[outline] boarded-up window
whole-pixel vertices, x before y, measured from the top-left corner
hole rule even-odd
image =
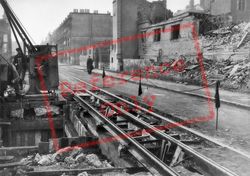
[[[154,42],[159,42],[161,39],[161,29],[159,28],[160,29],[155,29],[154,32]]]
[[[179,25],[175,25],[171,26],[171,40],[175,40],[180,38],[180,25],[178,24]]]

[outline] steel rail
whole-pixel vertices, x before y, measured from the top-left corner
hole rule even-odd
[[[236,176],[238,175],[234,173],[228,169],[220,165],[214,161],[210,159],[186,145],[172,137],[158,130],[153,126],[139,119],[133,115],[106,100],[92,92],[86,89],[82,90],[91,95],[105,103],[105,104],[110,106],[121,112],[132,121],[142,128],[150,130],[152,135],[163,140],[166,140],[176,144],[177,145],[183,149],[183,150],[194,158],[196,162],[200,166],[207,172],[211,175],[219,176]],[[101,89],[99,87],[91,85],[92,84],[86,83],[89,85],[96,88],[96,89],[101,91]],[[102,90],[102,92],[106,93],[106,94],[110,95],[110,93],[104,90]],[[113,97],[120,99],[118,100],[122,100],[123,99],[117,96]],[[136,107],[141,107],[137,105]],[[176,124],[176,122],[173,123]]]
[[[89,86],[99,90],[100,91],[110,96],[126,103],[132,106],[132,107],[136,107],[138,109],[147,113],[160,120],[162,120],[169,123],[174,125],[179,128],[185,130],[189,132],[213,143],[220,146],[239,154],[249,159],[250,159],[250,155],[247,154],[234,148],[224,144],[209,137],[199,132],[182,125],[182,124],[176,122],[163,116],[158,114],[143,107],[139,106],[120,97],[116,95],[98,87],[91,84],[76,77],[72,75],[70,76],[74,77],[77,80],[82,82]]]
[[[173,169],[168,166],[143,146],[130,136],[124,132],[118,127],[110,120],[106,118],[106,117],[84,100],[78,95],[74,94],[74,99],[90,112],[95,114],[90,114],[97,116],[105,125],[109,132],[114,133],[119,136],[113,136],[117,138],[116,140],[120,140],[125,142],[128,149],[129,150],[138,152],[139,155],[143,157],[146,162],[142,162],[143,165],[147,168],[155,175],[174,176],[179,176],[179,174],[173,170]]]

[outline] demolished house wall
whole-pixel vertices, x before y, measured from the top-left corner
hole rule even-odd
[[[141,59],[149,60],[153,60],[156,62],[163,62],[164,59],[171,59],[176,58],[183,54],[187,55],[191,55],[195,56],[196,52],[194,45],[192,30],[191,28],[183,28],[182,30],[182,26],[190,23],[194,23],[197,28],[198,32],[200,28],[200,21],[193,16],[184,17],[184,18],[170,20],[165,23],[160,23],[156,25],[152,25],[147,28],[141,28],[141,33],[150,33],[156,31],[158,28],[162,31],[160,35],[160,40],[158,41],[155,40],[155,35],[151,35],[143,40],[140,40],[139,47],[139,54]],[[171,32],[170,33],[168,29],[177,25],[180,25],[179,34],[178,29]],[[163,31],[166,30],[166,32]]]
[[[204,31],[200,29],[207,27],[206,19],[209,21],[210,17],[206,18],[197,18],[190,16],[174,21],[169,20],[168,23],[159,23],[159,24],[141,27],[141,33],[149,33],[153,32],[157,29],[168,29],[172,26],[179,24],[186,24],[192,22],[196,23],[197,31],[203,32],[203,34],[199,36],[199,40],[203,55],[203,61],[207,75],[207,77],[209,84],[213,84],[214,80],[218,79],[223,80],[221,86],[226,89],[243,91],[244,92],[249,92],[250,83],[249,75],[250,61],[249,57],[250,39],[250,24],[245,22],[237,25],[230,25],[214,30],[208,29]],[[193,84],[202,85],[202,80],[200,74],[199,66],[196,59],[197,54],[194,45],[194,41],[192,35],[192,31],[189,29],[181,29],[179,35],[179,39],[171,39],[172,36],[171,32],[162,32],[159,41],[155,41],[154,35],[150,35],[149,37],[140,40],[139,48],[141,61],[139,59],[137,64],[134,63],[134,68],[139,68],[143,65],[147,65],[152,64],[157,65],[163,62],[168,62],[174,59],[179,59],[182,55],[185,60],[186,68],[184,72],[178,73],[171,73],[167,76],[162,76],[160,79]],[[131,69],[132,65],[128,67]]]

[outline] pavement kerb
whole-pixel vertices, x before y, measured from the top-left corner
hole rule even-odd
[[[186,95],[193,96],[205,99],[209,99],[209,98],[214,101],[216,99],[213,97],[208,97],[203,95],[187,92],[185,92],[177,90],[167,88],[153,85],[151,84],[143,83],[142,81],[142,85],[146,86],[160,89],[182,94]],[[249,110],[250,109],[250,105],[243,104],[230,101],[224,99],[220,99],[221,102],[226,104],[229,105],[234,106],[245,109]],[[125,80],[131,83],[138,84],[138,82],[130,80],[126,80],[126,79],[111,75],[107,75],[116,79],[123,80]],[[101,75],[102,73],[97,72],[99,71],[93,70],[94,73],[97,74]],[[109,71],[104,71],[107,72]]]

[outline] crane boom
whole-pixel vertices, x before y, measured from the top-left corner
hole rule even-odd
[[[36,50],[35,46],[34,45],[31,41],[29,37],[22,26],[20,22],[17,18],[15,14],[11,8],[6,0],[0,0],[0,2],[3,8],[8,20],[13,33],[18,44],[20,49],[21,49],[21,46],[19,41],[17,37],[17,33],[18,34],[22,41],[24,45],[30,53],[31,52],[35,52]]]
[[[8,72],[14,72],[14,75],[17,75],[18,79],[15,78],[17,85],[12,85],[13,77],[9,77],[4,80],[0,80],[0,84],[4,82],[8,82],[8,86],[12,86],[15,87],[16,92],[23,92],[22,90],[23,84],[28,82],[29,86],[29,90],[25,90],[25,94],[39,94],[43,91],[47,91],[49,92],[58,89],[59,82],[58,67],[58,62],[57,49],[57,45],[34,45],[25,29],[8,3],[7,0],[0,0],[0,3],[3,8],[9,23],[12,32],[18,45],[17,50],[18,54],[9,59],[11,61],[1,67],[6,67],[6,70],[11,70]],[[4,91],[1,87],[0,94],[0,98],[4,93],[5,89]],[[41,85],[41,82],[45,82],[45,85]],[[28,74],[28,78],[24,77]],[[3,60],[8,60],[7,58]],[[23,44],[23,47],[20,45]]]

